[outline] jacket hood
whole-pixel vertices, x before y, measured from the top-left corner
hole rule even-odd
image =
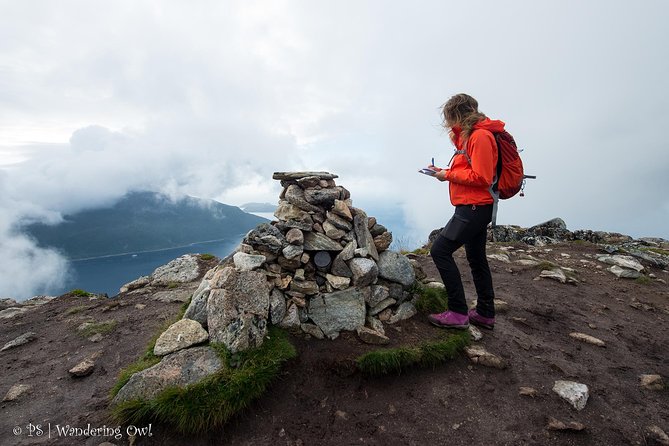
[[[493,120],[486,118],[473,125],[473,129],[482,129],[487,130],[494,133],[504,131],[505,122],[498,120]]]

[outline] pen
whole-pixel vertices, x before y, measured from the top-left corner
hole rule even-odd
[[[434,166],[434,157],[432,157],[431,164],[432,165]]]

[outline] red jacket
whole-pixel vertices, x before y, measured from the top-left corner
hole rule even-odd
[[[455,155],[445,176],[449,183],[450,200],[453,205],[480,205],[493,203],[493,198],[490,191],[495,176],[498,157],[497,147],[493,133],[504,130],[504,125],[502,121],[485,118],[473,126],[473,130],[464,148],[460,127],[453,127],[453,141],[458,150],[466,151],[466,155],[463,153]]]

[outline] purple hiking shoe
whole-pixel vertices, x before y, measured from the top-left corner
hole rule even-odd
[[[468,316],[450,311],[447,311],[442,313],[436,314],[432,314],[428,315],[428,320],[434,325],[445,328],[463,329],[467,329],[469,327]]]
[[[484,317],[478,314],[478,313],[475,309],[471,309],[468,313],[469,321],[473,324],[480,327],[493,330],[495,321],[494,317],[492,318]]]

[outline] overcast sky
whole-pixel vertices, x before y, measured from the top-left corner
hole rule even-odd
[[[522,148],[526,171],[539,177],[527,185],[526,196],[501,203],[498,223],[528,226],[561,216],[570,229],[592,229],[669,238],[669,146],[666,128],[669,112],[669,4],[665,1],[476,1],[346,1],[64,1],[0,0],[0,297],[33,290],[62,274],[64,263],[56,254],[39,250],[11,229],[15,220],[27,217],[57,221],[62,214],[113,201],[129,190],[146,189],[211,198],[236,206],[251,201],[276,203],[280,189],[271,172],[287,170],[324,170],[339,174],[338,183],[351,190],[354,205],[375,211],[394,208],[403,213],[411,240],[425,241],[430,230],[442,226],[452,213],[446,184],[416,173],[434,157],[437,165],[446,164],[453,150],[440,126],[439,106],[455,93],[473,94],[488,117],[503,120]]]

